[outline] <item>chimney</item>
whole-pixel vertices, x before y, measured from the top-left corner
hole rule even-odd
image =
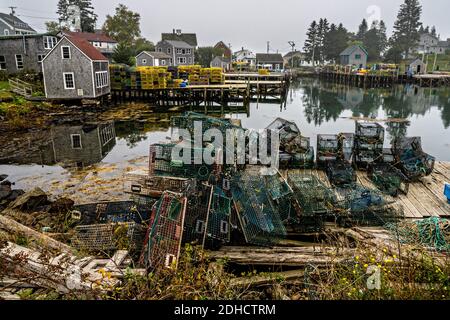
[[[177,29],[176,32],[177,35],[180,36],[182,32],[182,30],[181,29]]]
[[[173,30],[173,34],[175,34],[176,33],[174,28]]]

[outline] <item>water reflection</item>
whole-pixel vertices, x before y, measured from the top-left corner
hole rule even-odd
[[[27,164],[38,164],[44,166],[51,166],[57,164],[64,168],[75,168],[80,169],[101,162],[114,147],[116,144],[116,136],[114,124],[111,120],[110,122],[86,124],[82,125],[64,125],[51,127],[50,129],[42,131],[37,134],[31,134],[17,144],[4,149],[3,147],[0,156],[1,163]]]
[[[313,79],[305,79],[294,83],[291,88],[291,92],[300,91],[302,95],[302,102],[304,109],[304,114],[307,121],[317,126],[321,126],[324,122],[335,121],[340,117],[343,112],[347,110],[351,111],[353,117],[377,118],[381,116],[380,112],[381,110],[386,118],[396,118],[407,119],[413,116],[425,116],[432,108],[436,108],[441,112],[441,116],[445,129],[450,128],[450,88],[422,88],[411,85],[399,85],[388,89],[384,88],[366,89],[352,87],[340,84],[335,84]],[[292,94],[291,96],[291,102],[293,102]]]

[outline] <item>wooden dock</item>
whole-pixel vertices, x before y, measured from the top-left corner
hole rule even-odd
[[[437,162],[433,173],[429,176],[421,179],[421,181],[410,184],[408,195],[401,195],[396,198],[387,196],[386,199],[402,206],[405,214],[405,218],[412,219],[420,219],[432,217],[441,217],[450,218],[450,205],[444,195],[444,183],[450,183],[450,163],[446,162]],[[376,188],[367,176],[367,172],[357,171],[358,182],[364,186],[374,189]],[[300,170],[318,177],[325,185],[331,187],[325,172],[321,170]],[[284,175],[288,174],[285,170]]]
[[[338,71],[325,70],[319,73],[319,77],[324,80],[358,87],[367,88],[390,87],[396,84],[413,84],[422,87],[435,87],[450,86],[450,75],[446,74],[434,74],[416,75],[412,77],[408,77],[407,75],[401,75],[393,73],[391,75],[375,74],[350,73]]]

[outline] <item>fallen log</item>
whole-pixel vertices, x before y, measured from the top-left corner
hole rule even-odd
[[[55,250],[61,252],[71,253],[74,251],[71,247],[60,242],[46,235],[32,229],[23,225],[16,221],[3,215],[0,215],[0,228],[11,234],[22,234],[28,238],[32,239],[36,241],[41,245],[49,249]]]
[[[292,266],[296,267],[309,265],[324,266],[345,261],[348,256],[354,252],[351,248],[342,250],[331,247],[281,247],[267,248],[245,247],[225,247],[218,251],[208,252],[208,255],[212,260],[225,259],[229,262],[243,265],[276,266]]]

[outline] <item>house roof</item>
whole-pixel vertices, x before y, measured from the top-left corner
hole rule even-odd
[[[438,44],[438,46],[447,47],[449,47],[450,45],[450,41],[439,41]]]
[[[112,43],[116,43],[118,42],[114,40],[105,34],[101,33],[97,33],[79,32],[63,31],[63,34],[65,34],[69,36],[76,36],[76,37],[84,39],[90,42],[103,42]]]
[[[35,34],[19,35],[0,36],[0,40],[15,39],[32,38],[36,38],[46,36],[57,36],[57,34],[53,33],[43,33],[39,34]]]
[[[222,62],[225,63],[231,63],[231,58],[229,57],[215,56],[213,60],[218,59]]]
[[[283,58],[281,54],[269,54],[257,53],[256,56],[256,60],[259,62],[278,63],[282,63],[284,62]]]
[[[368,55],[368,54],[367,50],[363,47],[359,45],[354,45],[345,49],[340,55],[341,56],[347,56],[351,55],[354,51],[360,48],[361,49]]]
[[[194,47],[198,46],[197,39],[197,35],[194,33],[182,33],[179,35],[174,32],[172,33],[162,33],[162,40],[177,41],[183,41],[189,44]]]
[[[183,41],[169,40],[164,40],[159,43],[164,42],[166,42],[173,46],[173,47],[178,48],[193,48],[193,46]]]
[[[230,50],[230,49],[223,41],[219,41],[214,47],[215,48],[221,47],[225,47],[225,49]]]
[[[169,55],[163,52],[154,52],[144,51],[138,54],[139,57],[142,54],[146,54],[154,58],[159,59],[167,59],[172,58]]]
[[[421,58],[417,57],[415,58],[413,58],[404,60],[404,63],[408,65],[409,65],[417,61],[418,59],[421,63],[425,64],[422,60]]]
[[[108,59],[97,49],[84,39],[76,36],[66,36],[67,39],[82,52],[93,61],[108,61]]]
[[[15,28],[32,32],[37,32],[32,28],[26,23],[21,20],[15,16],[10,15],[12,14],[0,13],[0,19],[2,19],[8,24]]]

